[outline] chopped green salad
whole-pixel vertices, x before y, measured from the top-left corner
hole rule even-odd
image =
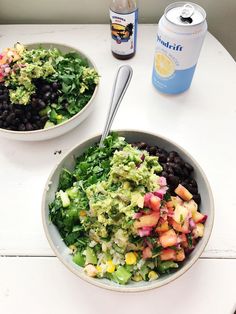
[[[187,200],[179,186],[180,193],[183,197],[169,195],[165,178],[157,175],[163,170],[156,156],[150,156],[146,150],[141,150],[127,143],[124,138],[114,133],[105,138],[104,147],[92,146],[81,156],[77,158],[76,165],[73,171],[64,168],[60,176],[58,190],[55,196],[55,200],[49,205],[51,222],[57,227],[66,245],[70,248],[73,262],[82,267],[88,276],[100,278],[107,278],[120,284],[126,284],[131,281],[150,281],[155,280],[161,275],[176,269],[185,258],[186,251],[194,246],[197,238],[203,236],[203,221],[206,217],[197,211],[197,205],[191,198]],[[195,220],[195,227],[190,229],[189,219]]]

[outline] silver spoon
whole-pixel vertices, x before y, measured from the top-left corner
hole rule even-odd
[[[114,119],[120,104],[129,85],[133,72],[132,67],[128,65],[124,65],[119,68],[119,69],[117,73],[114,85],[113,90],[110,106],[107,118],[103,132],[101,138],[99,145],[99,147],[103,147],[103,142],[109,133]]]

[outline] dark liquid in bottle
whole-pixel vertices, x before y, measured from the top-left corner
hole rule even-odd
[[[121,55],[117,54],[112,51],[113,56],[118,59],[122,60],[126,60],[132,58],[135,54],[135,50],[133,53],[126,55]]]

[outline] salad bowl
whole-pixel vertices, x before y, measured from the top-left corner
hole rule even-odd
[[[94,108],[96,95],[98,90],[98,83],[94,88],[91,98],[89,99],[80,111],[74,114],[70,117],[65,119],[59,124],[52,125],[49,127],[42,128],[34,130],[13,130],[5,128],[0,128],[0,136],[10,139],[14,140],[27,141],[37,141],[46,140],[57,137],[64,134],[68,132],[79,125],[87,118]],[[39,47],[47,50],[57,48],[61,53],[65,54],[73,52],[78,54],[81,59],[86,60],[89,68],[94,69],[97,73],[97,69],[95,63],[83,52],[74,47],[69,46],[64,44],[56,43],[32,43],[25,46],[30,51]]]
[[[191,268],[201,255],[209,240],[213,225],[214,217],[214,204],[211,189],[205,174],[195,159],[190,154],[177,144],[170,140],[160,135],[134,130],[121,130],[117,133],[129,143],[143,142],[152,145],[156,145],[168,151],[174,151],[178,153],[184,161],[193,166],[194,170],[193,178],[195,179],[198,185],[198,190],[201,196],[200,210],[203,215],[207,216],[205,227],[204,234],[191,253],[184,260],[179,268],[173,272],[162,275],[158,279],[149,281],[141,281],[137,282],[131,281],[124,285],[112,281],[104,278],[95,278],[87,276],[83,268],[73,262],[71,252],[64,242],[56,227],[50,220],[49,206],[53,201],[58,188],[60,174],[63,169],[73,170],[75,166],[76,158],[80,156],[90,147],[99,142],[101,136],[100,134],[90,138],[72,149],[55,167],[49,176],[44,191],[42,201],[42,219],[45,233],[49,243],[55,254],[66,267],[80,278],[96,286],[107,289],[122,292],[140,292],[160,287],[169,283],[178,278]]]

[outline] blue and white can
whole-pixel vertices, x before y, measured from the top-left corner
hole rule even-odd
[[[177,2],[168,6],[165,11],[158,24],[157,43],[154,60],[152,79],[153,85],[161,92],[169,94],[177,94],[185,91],[190,87],[201,49],[207,31],[206,12],[199,5],[189,2]]]

